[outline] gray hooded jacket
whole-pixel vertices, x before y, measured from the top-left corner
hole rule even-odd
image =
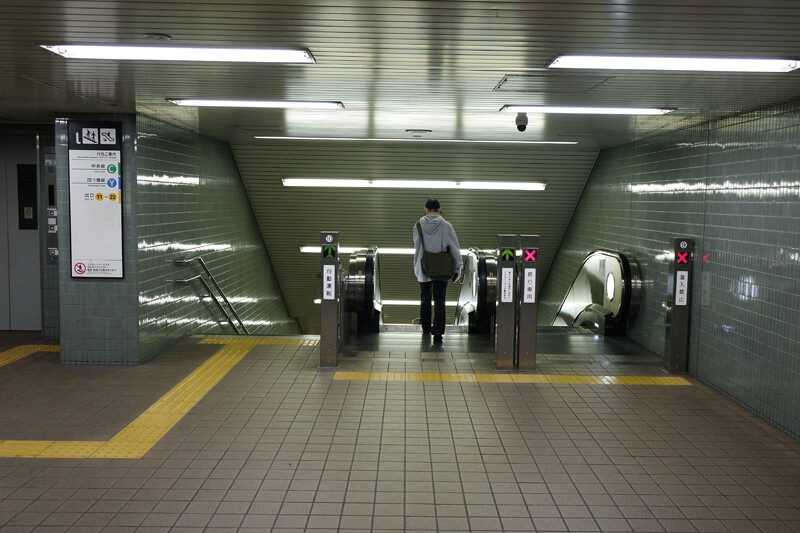
[[[460,252],[460,246],[455,232],[451,224],[440,215],[424,215],[419,221],[424,237],[425,250],[432,252],[444,252],[449,245],[450,254],[454,257],[458,273],[462,270],[463,262]],[[422,273],[421,263],[423,242],[420,237],[415,223],[412,229],[415,249],[414,260],[414,271],[418,281],[422,283],[433,281]]]

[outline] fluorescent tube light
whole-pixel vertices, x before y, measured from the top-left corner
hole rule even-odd
[[[532,191],[545,191],[546,183],[536,182],[514,182],[456,181],[432,180],[376,180],[354,179],[329,179],[307,178],[286,178],[281,180],[285,187],[327,187],[350,188],[392,188],[415,189],[436,189],[493,190]]]
[[[281,180],[284,187],[337,187],[360,188],[370,187],[370,180],[360,179],[344,179],[340,180],[330,179],[320,179],[310,178],[306,179],[296,178],[285,178]]]
[[[605,69],[636,70],[702,71],[735,72],[766,72],[776,73],[789,72],[798,68],[800,64],[797,60],[725,58],[678,57],[608,56],[565,55],[556,58],[547,68]]]
[[[171,103],[181,106],[208,107],[260,108],[310,109],[328,109],[333,110],[340,109],[344,109],[344,105],[340,102],[291,101],[255,101],[233,100],[182,99],[166,99]]]
[[[381,255],[414,255],[414,248],[400,248],[378,247],[378,253]],[[351,254],[360,250],[365,250],[370,247],[365,246],[360,247],[339,247],[339,254]],[[303,246],[299,248],[301,253],[308,253],[321,254],[321,246]],[[469,255],[469,249],[460,249],[461,255]]]
[[[499,109],[502,112],[558,114],[592,114],[615,115],[663,115],[675,111],[675,108],[636,108],[614,107],[583,107],[561,106],[512,105],[505,105]]]
[[[74,45],[62,44],[58,45],[40,45],[42,48],[69,59],[141,60],[164,61],[242,62],[259,63],[316,63],[309,50],[215,48],[158,46]]]
[[[382,300],[381,303],[382,306],[420,306],[420,300]],[[449,307],[457,306],[459,302],[455,301],[446,301],[445,305]],[[321,304],[321,299],[313,299],[313,304]]]
[[[477,140],[455,139],[436,139],[414,138],[368,138],[346,137],[307,137],[285,136],[254,136],[255,139],[266,140],[293,140],[316,141],[361,141],[384,142],[408,142],[421,143],[425,142],[440,143],[492,144],[531,144],[554,145],[575,145],[580,144],[576,141],[532,141],[510,140]]]

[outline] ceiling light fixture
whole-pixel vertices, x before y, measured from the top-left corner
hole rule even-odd
[[[414,255],[414,248],[389,248],[379,247],[379,254],[406,255]],[[358,251],[367,250],[369,247],[364,246],[360,247],[348,247],[340,246],[338,250],[340,254],[351,254]],[[300,247],[300,253],[311,253],[320,254],[322,249],[318,244],[317,246],[304,246]]]
[[[309,178],[286,178],[281,180],[285,187],[322,187],[345,188],[389,188],[412,189],[435,189],[494,190],[519,191],[544,191],[547,184],[540,182],[496,182],[474,181],[416,180],[382,180],[360,179],[331,179]]]
[[[227,100],[189,99],[176,99],[168,98],[167,101],[180,106],[209,107],[257,108],[274,108],[297,109],[327,109],[331,110],[344,109],[344,105],[340,102],[306,101],[261,101]]]
[[[386,306],[419,306],[421,301],[417,300],[381,300],[381,305]],[[457,306],[458,302],[453,300],[444,302],[446,306],[451,307]],[[321,304],[321,298],[313,299],[313,304]]]
[[[145,46],[89,45],[76,45],[60,44],[58,45],[39,45],[44,49],[70,59],[140,60],[167,61],[239,62],[262,63],[316,63],[309,50],[269,49],[202,48],[196,47]]]
[[[527,113],[558,114],[592,114],[615,115],[663,115],[675,111],[675,108],[637,108],[615,107],[586,107],[564,106],[511,105],[504,105],[499,111],[504,112]]]
[[[398,248],[378,247],[378,253],[381,255],[414,255],[415,248]],[[322,246],[315,246],[300,246],[299,253],[316,254],[322,254]],[[340,247],[338,251],[341,254],[351,254],[360,251],[366,250],[370,247],[364,246],[360,247]],[[461,256],[465,256],[471,253],[471,249],[460,249]],[[522,249],[517,249],[515,256],[522,257]],[[497,250],[486,248],[484,252],[497,253]]]
[[[797,60],[726,58],[678,57],[607,56],[570,55],[557,57],[547,68],[601,69],[640,70],[697,71],[740,72],[755,72],[776,73],[789,72],[798,68],[800,64]]]
[[[254,136],[255,139],[264,140],[289,140],[312,141],[361,141],[384,142],[403,142],[422,143],[426,142],[439,143],[459,143],[482,144],[531,144],[554,145],[577,145],[578,141],[531,141],[509,140],[476,140],[454,139],[403,138],[367,138],[345,137],[305,137],[283,136]]]

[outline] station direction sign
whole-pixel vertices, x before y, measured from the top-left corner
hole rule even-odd
[[[123,278],[122,195],[121,143],[122,129],[120,122],[92,122],[70,121],[68,126],[69,204],[71,262],[71,277],[76,278]]]

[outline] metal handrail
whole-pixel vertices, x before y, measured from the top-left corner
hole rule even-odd
[[[238,333],[240,332],[229,315],[213,293],[210,287],[202,276],[199,274],[187,279],[174,280],[175,283],[181,285],[188,285],[195,280],[199,280],[203,285],[208,292],[209,296],[211,296],[213,300],[225,316],[231,326]]]
[[[196,260],[201,266],[212,283],[220,295],[226,305],[238,322],[245,334],[249,334],[249,333],[245,325],[217,282],[213,275],[210,271],[202,257],[198,256],[187,259],[179,259],[175,261],[177,265],[187,265]],[[217,300],[207,283],[203,280],[204,284],[217,303],[220,307],[230,323],[238,333],[238,329],[233,323],[228,314]],[[199,279],[203,279],[201,275]],[[198,278],[194,277],[191,280]]]

